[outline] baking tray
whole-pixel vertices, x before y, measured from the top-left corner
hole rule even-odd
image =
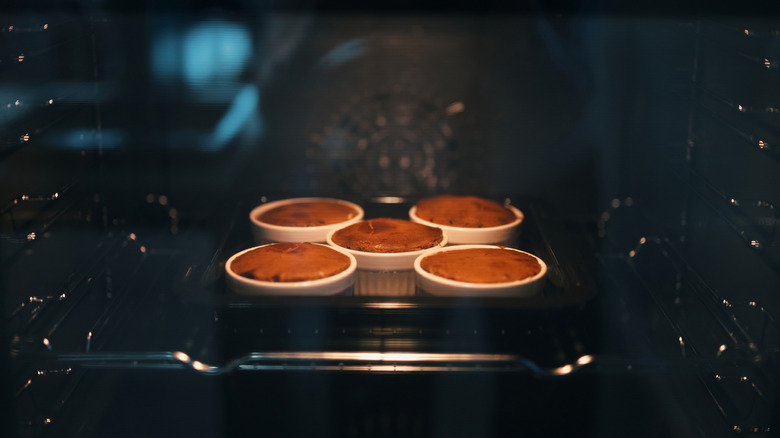
[[[413,296],[355,296],[348,292],[332,296],[248,296],[231,292],[224,283],[223,263],[233,253],[254,245],[249,229],[248,213],[254,205],[238,207],[233,223],[224,237],[223,252],[213,264],[214,276],[222,276],[217,317],[221,331],[223,360],[246,357],[249,352],[276,352],[285,357],[291,352],[341,354],[356,352],[443,354],[498,355],[527,358],[540,367],[572,363],[586,351],[596,351],[598,324],[597,290],[581,246],[550,206],[541,201],[513,199],[512,204],[524,211],[525,219],[516,247],[537,255],[549,265],[549,275],[542,294],[531,297],[494,298],[438,297],[419,292]],[[364,208],[366,218],[381,217],[405,218],[413,201],[397,202],[356,202]],[[299,362],[295,353],[287,359]],[[315,355],[310,358],[316,364],[319,356]]]
[[[512,199],[512,203],[523,211],[525,218],[515,247],[539,256],[548,266],[548,273],[543,292],[535,297],[493,298],[435,297],[418,290],[414,296],[354,296],[350,291],[337,295],[324,297],[310,296],[252,296],[237,294],[224,287],[220,299],[226,307],[237,308],[296,305],[331,306],[342,308],[429,308],[459,306],[495,307],[517,309],[554,310],[576,309],[582,307],[596,296],[596,287],[581,246],[576,240],[577,236],[569,230],[553,208],[542,201],[534,200]],[[222,252],[217,254],[214,266],[214,275],[224,277],[224,263],[232,254],[256,245],[252,240],[249,225],[248,212],[255,206],[248,204],[236,209],[236,216],[227,229]],[[365,209],[365,219],[380,217],[408,219],[408,210],[415,202],[395,198],[357,202]]]

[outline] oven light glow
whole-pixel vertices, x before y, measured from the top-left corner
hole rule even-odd
[[[173,353],[174,358],[182,362],[183,362],[187,363],[191,361],[191,359],[186,353],[179,351],[177,351]]]
[[[378,366],[371,366],[369,367],[370,371],[383,372],[385,372],[406,371],[410,369],[408,366],[403,366],[399,367],[394,365],[380,365]]]
[[[570,374],[573,370],[573,369],[572,365],[564,365],[553,370],[552,373],[556,375],[565,375]]]
[[[372,199],[373,203],[374,202],[385,204],[398,204],[402,203],[406,201],[405,198],[401,197],[387,196],[383,196],[385,197],[377,197]]]
[[[373,303],[369,303],[364,306],[368,308],[381,309],[393,309],[410,308],[414,308],[415,304],[411,303],[393,302],[377,302]]]
[[[579,365],[586,365],[592,362],[594,358],[590,355],[584,355],[579,358],[576,362]]]
[[[208,371],[210,370],[210,366],[199,361],[193,361],[192,363],[192,367],[196,370],[201,372]]]
[[[454,362],[475,361],[484,362],[505,361],[514,360],[515,356],[510,355],[492,354],[431,353],[412,353],[348,352],[286,352],[284,353],[263,353],[262,356],[268,358],[283,358],[288,359],[311,360],[352,361],[379,362],[412,362],[416,361],[437,362]]]
[[[446,108],[446,112],[448,115],[452,115],[463,112],[466,106],[462,103],[464,102],[457,101],[451,104]]]

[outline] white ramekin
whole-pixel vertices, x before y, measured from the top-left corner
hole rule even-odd
[[[414,263],[414,267],[417,288],[429,294],[439,296],[477,297],[527,297],[541,293],[544,287],[547,270],[545,262],[535,255],[520,250],[492,245],[454,245],[448,247],[430,251],[418,257]],[[421,262],[425,257],[445,251],[455,251],[473,248],[501,248],[505,250],[520,252],[534,257],[541,266],[541,271],[535,275],[522,280],[502,283],[474,283],[458,281],[435,275],[421,268]]]
[[[328,235],[326,240],[328,244],[336,248],[347,252],[354,256],[357,261],[358,268],[354,290],[355,295],[402,296],[415,295],[415,286],[414,263],[419,256],[433,250],[444,247],[447,243],[448,239],[446,232],[442,232],[442,241],[434,247],[415,251],[392,253],[378,253],[352,250],[344,248],[333,242],[332,237],[337,230],[333,230]]]
[[[497,226],[480,228],[449,226],[430,222],[419,217],[416,213],[417,207],[413,205],[409,211],[409,216],[411,221],[430,226],[441,228],[448,236],[450,245],[471,244],[491,244],[507,246],[513,246],[516,237],[520,230],[521,225],[524,219],[524,215],[521,210],[513,206],[510,205],[506,206],[515,216],[515,220],[509,223]]]
[[[253,295],[334,295],[346,291],[354,284],[357,262],[354,256],[348,252],[338,248],[326,246],[330,249],[346,255],[350,261],[348,268],[332,276],[314,280],[291,282],[271,282],[246,278],[234,272],[231,267],[234,260],[246,253],[268,245],[261,245],[238,252],[230,257],[225,264],[226,277],[228,287],[234,291],[239,293]]]
[[[361,221],[364,216],[364,211],[361,206],[351,202],[339,199],[318,197],[308,197],[306,198],[292,198],[269,202],[256,207],[249,214],[254,239],[257,244],[263,244],[275,242],[302,242],[325,243],[328,232]],[[259,221],[257,217],[267,211],[282,206],[301,202],[332,202],[348,206],[356,210],[357,215],[346,221],[321,226],[305,227],[284,226],[271,224]]]

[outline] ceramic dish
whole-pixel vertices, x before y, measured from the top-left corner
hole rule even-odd
[[[415,295],[414,263],[417,258],[428,251],[446,246],[448,237],[443,231],[441,241],[430,248],[401,252],[389,252],[385,253],[354,250],[342,247],[333,241],[333,236],[340,230],[334,230],[327,236],[327,243],[333,247],[349,252],[357,261],[357,268],[356,281],[354,289],[355,295],[379,295],[388,296]]]
[[[450,245],[469,244],[492,244],[508,246],[513,246],[515,238],[520,231],[521,225],[524,219],[524,215],[521,210],[508,204],[505,208],[513,213],[515,218],[512,222],[501,225],[495,226],[477,228],[445,225],[431,222],[422,218],[417,215],[417,206],[412,206],[408,213],[411,220],[425,225],[439,227],[447,234]]]
[[[535,255],[515,249],[492,245],[456,245],[430,251],[414,260],[414,269],[418,289],[432,295],[443,296],[482,297],[525,297],[539,294],[543,289],[547,271],[547,265]],[[422,267],[424,258],[451,251],[462,251],[472,249],[485,249],[501,251],[513,251],[523,254],[525,258],[530,257],[539,264],[540,272],[519,280],[496,282],[470,282],[456,280],[432,273]],[[471,257],[469,264],[476,270],[486,270],[494,269],[488,260],[477,257]]]
[[[355,257],[345,251],[322,244],[310,243],[345,256],[348,260],[348,265],[346,269],[327,277],[300,281],[267,281],[254,279],[243,276],[234,271],[233,264],[238,258],[250,252],[264,249],[274,245],[282,245],[286,243],[263,245],[247,249],[235,254],[228,259],[225,265],[226,276],[228,287],[237,293],[256,295],[333,295],[348,291],[354,284],[357,265]],[[306,269],[306,263],[292,262],[296,269]]]
[[[364,215],[363,207],[348,201],[332,198],[310,197],[308,198],[293,198],[269,202],[253,209],[249,216],[255,241],[258,245],[273,242],[309,242],[324,243],[329,232],[362,220]],[[296,226],[278,225],[261,221],[260,216],[272,210],[282,207],[288,207],[296,205],[304,205],[314,203],[331,203],[349,208],[354,211],[354,215],[347,219],[322,225],[310,226]]]

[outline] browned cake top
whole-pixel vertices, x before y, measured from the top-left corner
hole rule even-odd
[[[329,277],[345,270],[350,266],[350,258],[343,254],[327,246],[310,243],[278,243],[260,247],[256,249],[245,253],[233,260],[231,268],[234,272],[246,278],[274,282],[294,282],[312,280]]]
[[[405,220],[386,218],[377,218],[359,222],[335,232],[332,238],[333,242],[345,248],[358,251],[381,253],[393,253],[414,251],[431,248],[439,244],[443,239],[443,234],[441,229],[420,224]]]
[[[305,201],[280,206],[266,211],[258,215],[256,219],[262,222],[274,225],[298,227],[307,227],[328,225],[343,222],[358,216],[358,211],[347,205],[339,203],[326,201]]]
[[[517,218],[512,212],[497,202],[473,196],[460,196],[446,195],[437,197],[423,199],[416,204],[416,213],[419,218],[437,224],[460,227],[473,228],[493,227],[510,223]]]
[[[538,274],[541,270],[541,266],[534,257],[524,253],[504,248],[473,248],[469,249],[443,251],[426,257],[421,260],[421,267],[426,271],[438,276],[458,281],[474,283],[498,283],[518,281]]]

